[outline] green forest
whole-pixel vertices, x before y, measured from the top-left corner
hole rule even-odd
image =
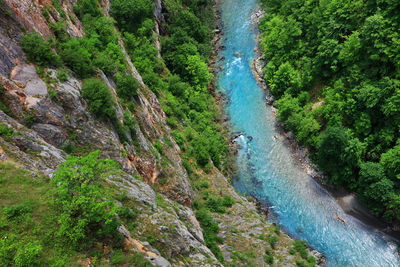
[[[357,193],[359,200],[375,215],[381,217],[388,222],[400,221],[400,59],[400,2],[391,0],[336,0],[332,1],[300,0],[262,0],[266,14],[260,24],[261,46],[267,62],[265,69],[265,79],[276,100],[275,104],[278,109],[278,119],[285,124],[286,129],[294,133],[298,142],[310,149],[312,153],[312,158],[326,175],[328,182],[336,186],[342,186]]]

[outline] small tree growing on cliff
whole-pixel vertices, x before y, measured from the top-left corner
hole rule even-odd
[[[34,33],[30,34],[25,34],[21,39],[21,45],[27,56],[29,60],[37,64],[42,66],[46,66],[50,64],[57,66],[61,65],[60,57],[55,54],[52,50],[50,44],[43,39],[38,33]]]
[[[115,203],[109,200],[105,200],[105,192],[102,183],[107,176],[114,174],[118,171],[118,167],[117,163],[109,159],[99,159],[99,151],[95,151],[84,157],[70,157],[60,165],[51,182],[56,187],[50,192],[53,197],[51,201],[56,207],[60,214],[58,218],[58,222],[60,226],[58,233],[59,235],[74,246],[78,246],[83,243],[82,241],[87,240],[89,236],[96,236],[105,233],[113,234],[117,226],[116,213],[117,207]]]
[[[115,119],[114,101],[110,91],[106,84],[102,80],[93,78],[84,80],[82,87],[82,96],[89,101],[89,110],[98,116],[105,118],[107,117],[111,119]]]

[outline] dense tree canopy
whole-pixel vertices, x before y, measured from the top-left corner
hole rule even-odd
[[[268,61],[265,71],[265,79],[277,100],[278,114],[280,120],[286,123],[286,127],[295,133],[298,140],[315,151],[315,158],[332,183],[345,186],[358,192],[363,203],[377,215],[384,216],[389,222],[399,215],[400,167],[400,70],[399,66],[400,38],[399,2],[390,0],[374,1],[363,0],[309,1],[287,0],[289,1],[263,0],[263,5],[267,12],[260,24],[261,36],[261,45]]]

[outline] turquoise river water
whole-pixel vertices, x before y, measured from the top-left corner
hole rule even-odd
[[[252,22],[252,15],[257,11],[257,0],[223,0],[220,5],[224,32],[222,43],[227,48],[220,51],[219,56],[226,59],[221,63],[223,69],[218,74],[219,89],[227,98],[226,112],[229,117],[233,132],[244,132],[238,141],[243,148],[239,150],[237,160],[239,168],[238,178],[234,182],[235,188],[241,193],[252,195],[261,201],[269,205],[273,211],[275,219],[287,233],[294,237],[306,240],[308,244],[325,255],[327,259],[326,266],[400,266],[397,250],[398,246],[382,233],[367,226],[344,212],[331,195],[311,178],[295,163],[288,148],[279,139],[275,139],[275,119],[270,107],[266,106],[264,98],[265,94],[256,81],[252,73],[251,64],[256,55],[254,49],[257,45],[256,38],[256,27]],[[333,217],[337,214],[346,221],[345,225]],[[249,141],[246,136],[252,136],[253,140]]]

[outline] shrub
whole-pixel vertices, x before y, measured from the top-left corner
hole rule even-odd
[[[279,225],[275,225],[274,228],[274,232],[278,235],[280,235],[280,229]]]
[[[163,149],[161,144],[159,140],[156,140],[155,144],[154,142],[154,146],[161,155],[163,155]]]
[[[68,141],[60,148],[62,149],[68,154],[69,154],[73,153],[76,149],[75,145],[69,141]]]
[[[273,262],[274,260],[272,255],[268,255],[264,257],[265,263],[269,264],[273,264]]]
[[[31,128],[35,122],[37,122],[38,119],[37,118],[35,115],[36,114],[32,114],[28,113],[30,114],[25,114],[25,115],[24,119],[26,124],[28,128]]]
[[[143,267],[150,267],[154,266],[142,255],[144,254],[138,253],[133,253],[133,255],[129,258],[128,263],[132,265],[130,266]]]
[[[39,65],[44,66],[50,65],[59,66],[61,63],[60,58],[52,50],[49,42],[44,41],[42,37],[37,33],[33,33],[31,34],[25,34],[21,39],[21,45],[27,56],[29,60]]]
[[[136,97],[137,95],[137,90],[140,86],[138,81],[131,75],[122,74],[118,72],[115,76],[117,89],[117,92],[119,96],[127,100],[128,100],[132,97]]]
[[[97,16],[101,14],[101,11],[99,7],[98,6],[98,0],[78,0],[74,6],[73,7],[75,14],[80,18],[82,18],[84,14],[89,14],[93,16]]]
[[[203,167],[208,163],[210,157],[208,152],[207,147],[201,144],[199,144],[194,147],[195,155],[194,155],[198,164]]]
[[[198,210],[195,214],[200,224],[203,229],[204,237],[206,245],[207,245],[219,261],[223,262],[224,259],[222,254],[217,244],[221,242],[222,240],[216,235],[219,231],[219,227],[212,217],[206,209],[203,208]]]
[[[105,118],[115,119],[114,100],[111,94],[110,90],[107,86],[101,79],[92,78],[84,80],[82,87],[82,96],[88,100],[89,110],[96,115],[100,117]]]
[[[61,68],[57,70],[57,74],[56,75],[58,79],[60,82],[64,82],[68,80],[69,76],[69,74],[65,68]]]
[[[230,196],[229,195],[225,195],[223,198],[222,203],[225,207],[230,207],[235,203],[234,199]]]
[[[0,125],[0,136],[4,138],[10,137],[13,133],[13,131],[10,127],[9,129],[6,125]]]
[[[16,205],[8,207],[6,207],[3,209],[3,213],[7,218],[8,219],[13,219],[25,214],[29,213],[32,211],[32,207],[28,204],[19,204],[21,205]]]
[[[275,246],[278,241],[278,238],[276,236],[272,235],[271,234],[268,238],[268,241],[272,249],[275,249]]]
[[[9,109],[4,103],[0,102],[0,110],[1,110],[6,114],[9,116],[12,116],[12,113]]]
[[[153,5],[151,1],[145,0],[138,0],[134,1],[128,0],[113,0],[111,3],[110,14],[115,18],[117,22],[119,27],[127,31],[134,32],[146,18],[152,17]]]
[[[56,101],[57,97],[57,91],[55,89],[49,88],[48,93],[49,96],[52,101]]]
[[[115,214],[117,209],[116,204],[109,200],[105,200],[105,191],[102,184],[107,176],[117,173],[118,164],[113,161],[108,159],[99,159],[99,151],[91,153],[84,157],[68,157],[65,162],[61,163],[51,182],[56,187],[49,192],[53,197],[51,201],[58,211],[60,215],[58,221],[60,225],[58,235],[63,238],[65,242],[77,247],[81,244],[85,244],[89,236],[94,236],[102,234],[114,234],[117,226]]]
[[[27,267],[36,266],[40,266],[41,260],[40,255],[42,250],[42,246],[37,242],[31,242],[24,245],[20,245],[14,258],[15,266]]]
[[[127,134],[129,133],[129,129],[126,128],[129,128],[125,126],[125,127],[120,123],[121,122],[117,120],[113,122],[113,124],[114,128],[117,133],[118,136],[121,143],[130,143],[130,139],[129,141]]]
[[[124,264],[126,262],[124,253],[120,250],[116,250],[112,256],[111,256],[110,260],[110,264],[113,266]]]
[[[41,262],[40,253],[41,255],[42,247],[38,242],[31,242],[23,243],[18,241],[18,236],[11,234],[5,236],[0,239],[0,262],[5,266],[18,266],[25,267],[36,266],[40,266]]]
[[[84,78],[89,77],[93,74],[95,70],[93,66],[91,58],[91,54],[83,45],[79,40],[75,39],[71,39],[61,45],[61,50],[60,54],[62,59],[67,66],[77,74],[80,78]]]
[[[304,259],[307,259],[308,257],[308,253],[306,249],[306,243],[305,241],[295,240],[293,244],[296,251],[299,252],[300,256]]]
[[[215,212],[221,213],[225,213],[225,208],[221,200],[213,196],[211,196],[207,198],[206,203],[205,203],[207,208],[212,211]]]

